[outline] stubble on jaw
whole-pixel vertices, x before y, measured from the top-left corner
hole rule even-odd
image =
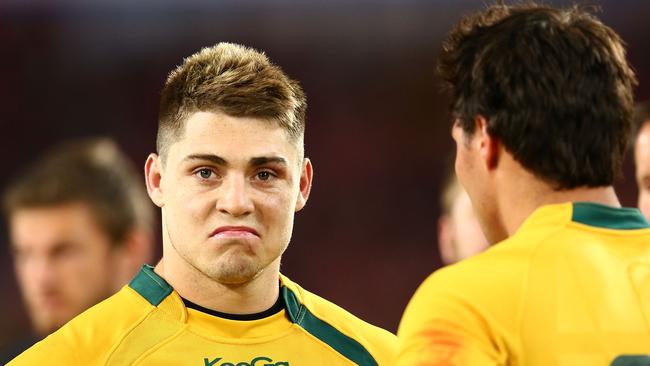
[[[195,261],[190,254],[178,248],[175,244],[169,232],[168,233],[169,241],[174,251],[178,254],[180,258],[190,266],[197,275],[207,278],[215,282],[228,287],[238,287],[246,284],[252,281],[262,273],[264,268],[254,259],[254,254],[249,252],[246,248],[232,248],[221,254],[213,260],[199,258]],[[242,245],[240,244],[228,244],[231,245]]]

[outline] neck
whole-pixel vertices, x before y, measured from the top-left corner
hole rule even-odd
[[[501,214],[501,221],[508,236],[512,236],[528,217],[538,208],[545,205],[569,202],[592,202],[617,207],[621,207],[620,203],[612,186],[591,188],[583,187],[565,190],[557,190],[525,171],[517,177],[502,180],[499,185],[501,192],[509,192],[498,197],[498,203]]]
[[[262,312],[272,307],[275,303],[279,295],[279,277],[280,257],[265,268],[254,278],[243,283],[234,284],[222,283],[208,276],[190,264],[176,252],[176,251],[169,243],[168,237],[163,237],[163,258],[153,270],[166,280],[180,296],[202,307],[223,313],[234,314],[252,314]]]

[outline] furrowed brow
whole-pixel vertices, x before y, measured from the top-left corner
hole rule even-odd
[[[252,166],[258,166],[271,163],[279,164],[283,165],[287,165],[287,163],[285,159],[281,157],[255,157],[250,159],[250,163],[248,163]]]
[[[192,154],[187,156],[182,160],[187,161],[199,160],[202,161],[209,161],[217,165],[227,166],[228,164],[226,160],[221,157],[218,156],[213,154]]]

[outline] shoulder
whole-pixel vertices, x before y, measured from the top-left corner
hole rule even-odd
[[[521,240],[513,237],[492,247],[485,252],[450,266],[443,267],[427,277],[418,288],[406,309],[419,313],[426,313],[451,311],[450,307],[457,308],[468,308],[475,314],[500,313],[508,307],[516,305],[516,301],[511,301],[504,307],[505,299],[512,300],[522,295],[530,268],[530,258],[535,249],[534,245],[521,245]]]
[[[117,346],[127,333],[147,316],[155,308],[128,286],[124,286],[119,292],[82,313],[55,332],[30,348],[8,364],[12,366],[56,363],[57,364],[101,364],[108,356],[113,348]]]
[[[474,344],[478,354],[491,353],[490,346],[496,344],[501,351],[508,346],[519,322],[529,269],[529,248],[520,246],[517,241],[507,240],[474,257],[434,272],[421,284],[408,304],[399,326],[400,352],[414,344],[423,344],[431,342],[435,344]],[[498,353],[492,353],[490,358],[498,359]]]
[[[344,309],[329,301],[304,289],[295,283],[283,276],[282,280],[284,285],[283,292],[287,306],[287,310],[293,321],[305,329],[306,331],[330,346],[359,365],[387,365],[395,353],[397,344],[395,335],[383,329],[365,322]]]

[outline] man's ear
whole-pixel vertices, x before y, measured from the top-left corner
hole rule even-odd
[[[164,205],[162,186],[162,162],[160,157],[154,153],[150,153],[145,164],[144,169],[147,191],[150,198],[157,206],[162,208]]]
[[[308,158],[304,158],[302,166],[300,179],[299,186],[299,191],[298,198],[296,202],[295,211],[299,211],[305,206],[310,194],[312,184],[313,174],[313,166]]]
[[[485,166],[489,170],[493,170],[498,164],[501,145],[500,140],[489,133],[488,128],[488,122],[486,118],[480,114],[475,117],[476,130],[480,137],[479,141],[480,145],[479,147],[480,155]]]

